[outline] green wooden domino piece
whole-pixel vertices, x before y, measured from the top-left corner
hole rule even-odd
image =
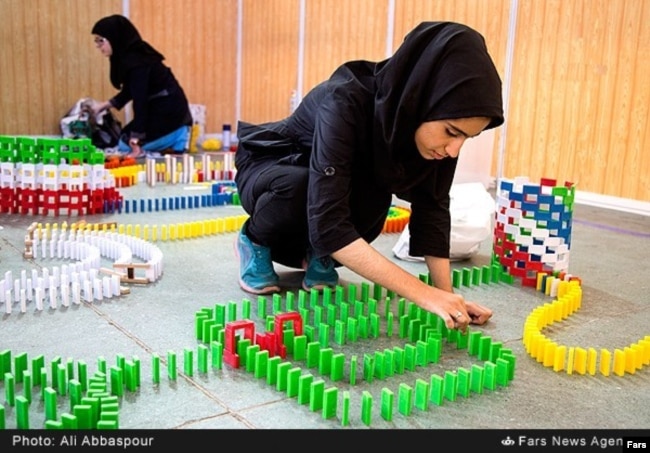
[[[345,328],[345,324],[344,322],[340,320],[336,320],[335,323],[334,328],[334,342],[338,345],[344,345],[345,343],[346,335]]]
[[[23,383],[23,374],[28,368],[28,358],[27,353],[21,353],[16,355],[14,359],[14,376],[17,384]]]
[[[292,365],[290,362],[282,362],[277,366],[277,370],[276,389],[281,392],[285,392],[287,390],[288,380],[288,372]]]
[[[365,304],[361,301],[351,301],[349,302],[354,308],[354,316],[358,318],[359,317],[364,315],[365,313]]]
[[[333,292],[332,288],[328,287],[324,287],[322,291],[322,298],[323,306],[328,306],[332,304],[333,298]]]
[[[442,355],[442,339],[438,336],[434,335],[430,335],[427,339],[426,344],[426,349],[427,359],[428,363],[439,363]]]
[[[259,379],[260,378],[265,378],[268,372],[269,352],[268,350],[262,350],[255,353],[254,364],[255,362],[254,371],[254,376]]]
[[[358,321],[355,317],[350,317],[347,321],[347,338],[348,342],[353,343],[357,341],[358,339]]]
[[[392,312],[388,312],[386,318],[387,318],[386,331],[386,336],[390,339],[393,335],[393,330],[394,316]]]
[[[406,365],[406,356],[405,349],[397,346],[393,348],[394,355],[394,359],[395,373],[398,374],[404,374]]]
[[[205,336],[205,325],[211,322],[211,314],[204,312],[198,312],[195,316],[195,335],[197,340],[202,341],[206,341]]]
[[[100,414],[100,399],[96,397],[90,397],[86,396],[82,398],[81,405],[86,405],[90,407],[90,414],[89,412],[90,419],[90,423],[93,428],[96,426],[96,422],[99,420]]]
[[[422,379],[416,379],[415,392],[415,397],[414,404],[416,408],[422,411],[426,411],[428,408],[430,389],[430,384]]]
[[[314,368],[318,366],[320,357],[320,350],[321,348],[320,343],[311,341],[307,345],[307,357],[306,366],[309,368]]]
[[[472,274],[470,269],[468,268],[463,268],[462,271],[462,285],[467,287],[471,286],[471,282]]]
[[[482,332],[478,331],[472,331],[467,335],[469,336],[468,343],[468,353],[473,356],[478,356],[479,352],[480,344],[482,336]]]
[[[457,369],[457,374],[458,378],[457,383],[457,394],[463,397],[467,398],[470,393],[471,376],[470,371],[462,367]]]
[[[375,351],[374,355],[373,366],[373,373],[372,371],[373,376],[381,380],[385,379],[385,372],[384,359],[385,357],[382,351]]]
[[[359,337],[362,339],[368,339],[369,335],[369,320],[367,316],[363,315],[362,315],[358,317],[359,325]]]
[[[222,304],[217,304],[215,307],[215,312],[214,314],[216,323],[221,325],[225,325],[227,321],[226,316],[226,307]]]
[[[438,406],[442,406],[444,402],[444,380],[441,376],[437,375],[431,375],[430,380],[430,401],[434,404]]]
[[[343,391],[342,402],[341,421],[341,425],[345,427],[350,425],[350,410],[351,400],[349,391]],[[2,421],[0,418],[0,424]],[[0,430],[2,427],[0,425]]]
[[[481,276],[482,276],[481,272],[481,268],[477,266],[473,266],[472,269],[472,285],[478,286],[481,282]]]
[[[297,397],[299,390],[299,381],[302,370],[298,367],[291,367],[287,372],[287,380],[286,393],[289,398]]]
[[[491,347],[492,338],[487,336],[483,336],[480,338],[479,345],[478,358],[483,361],[488,361],[490,357]]]
[[[229,302],[227,308],[227,321],[230,322],[237,320],[237,303],[233,301],[234,302]]]
[[[124,373],[125,379],[126,390],[130,392],[135,392],[139,386],[137,365],[132,361],[128,359],[125,363]]]
[[[51,387],[46,387],[44,391],[45,400],[44,398],[45,406],[45,420],[56,420],[57,416],[56,417],[57,411],[57,403],[56,405],[57,396],[56,391]]]
[[[495,390],[496,386],[496,365],[490,362],[485,362],[484,367],[484,388],[491,390]]]
[[[64,426],[62,422],[57,421],[53,420],[46,420],[45,423],[45,428],[49,430],[56,430],[71,429],[65,426]]]
[[[370,284],[367,282],[363,282],[362,281],[360,291],[361,289],[360,297],[359,297],[362,302],[368,302],[369,300],[370,288]]]
[[[398,393],[398,411],[403,415],[407,416],[411,414],[413,405],[413,388],[408,385],[404,383],[400,383]]]
[[[367,391],[362,391],[361,415],[361,420],[364,425],[370,426],[372,419],[372,409],[373,399],[371,394]]]
[[[510,365],[508,361],[503,359],[497,359],[496,362],[495,380],[497,385],[504,387],[508,385],[510,381],[509,378],[509,369]]]
[[[426,342],[419,339],[416,343],[416,356],[415,361],[417,366],[425,367],[428,363],[428,350],[427,346],[428,346]]]
[[[333,327],[337,318],[338,307],[337,306],[332,304],[326,307],[327,319],[327,325],[331,327]]]
[[[244,367],[247,372],[254,372],[256,363],[255,361],[256,355],[261,349],[260,345],[254,344],[250,344],[245,351],[246,359],[245,363],[245,367]]]
[[[416,347],[411,344],[406,344],[404,347],[405,357],[404,359],[405,369],[409,371],[414,371],[416,366]]]
[[[330,379],[335,382],[343,380],[344,375],[345,355],[342,353],[337,353],[332,355],[331,362],[330,375]]]
[[[247,369],[246,367],[248,355],[247,357],[247,350],[250,345],[251,347],[251,340],[244,338],[238,338],[236,347],[237,353],[240,359],[240,367]]]
[[[317,411],[322,410],[323,406],[323,401],[325,385],[325,381],[321,379],[317,379],[312,382],[311,387],[309,404],[310,410],[314,412]]]
[[[30,428],[29,423],[29,401],[25,397],[21,396],[16,396],[15,401],[16,413],[17,429],[22,430],[27,430]]]
[[[68,391],[70,402],[70,411],[76,404],[80,404],[83,396],[83,391],[81,385],[78,381],[73,379],[69,381],[69,387]]]
[[[119,429],[117,421],[109,420],[100,420],[97,425],[97,429],[100,430],[115,430]]]
[[[363,378],[367,383],[373,382],[374,378],[374,357],[369,354],[364,354],[363,367]]]
[[[294,353],[293,348],[294,343],[293,341],[295,334],[295,327],[292,327],[284,329],[283,334],[283,343],[286,348],[286,352],[291,355]]]
[[[323,307],[319,306],[315,306],[313,309],[314,315],[314,325],[318,325],[322,324],[323,320]]]
[[[69,413],[65,413],[61,415],[60,427],[59,429],[75,430],[79,429],[77,417]]]
[[[347,294],[347,301],[349,302],[356,301],[358,300],[357,295],[357,285],[355,284],[349,284],[347,288],[348,289]]]
[[[160,358],[157,353],[153,353],[152,356],[152,381],[155,385],[160,383]]]
[[[26,370],[23,374],[23,397],[30,403],[32,402],[33,394],[33,381],[32,376],[30,371]]]
[[[300,376],[298,386],[298,395],[297,399],[299,404],[305,404],[309,403],[311,392],[311,385],[314,380],[314,375],[308,373]]]
[[[92,409],[90,405],[81,404],[74,407],[73,414],[76,418],[78,423],[78,428],[84,430],[89,430],[94,428],[92,421]]]
[[[280,356],[269,357],[266,379],[267,384],[273,386],[277,385],[278,375],[278,369],[281,362],[282,362]]]
[[[454,372],[450,371],[446,371],[444,375],[444,395],[447,400],[452,401],[456,401],[457,395],[457,376]]]
[[[319,301],[319,291],[314,288],[312,288],[309,293],[309,305],[312,309],[313,308],[320,305],[318,303]]]
[[[59,376],[58,372],[58,368],[62,360],[60,356],[55,356],[50,363],[51,376],[52,382],[52,388],[58,389],[58,380]],[[106,363],[101,356],[98,360],[98,367],[101,371],[106,372]],[[104,369],[99,368],[100,364],[103,364]]]
[[[339,319],[346,327],[347,323],[347,322],[351,315],[351,307],[352,307],[349,303],[345,302],[342,302],[339,307],[340,311],[340,315]]]
[[[395,372],[395,354],[394,350],[389,349],[385,349],[383,353],[385,358],[384,361],[384,375],[388,377],[394,376]]]
[[[349,378],[349,382],[352,386],[356,385],[357,371],[358,363],[358,359],[356,355],[355,355],[353,356],[352,356],[350,361]]]
[[[42,354],[32,359],[31,365],[31,369],[33,377],[33,382],[34,386],[41,386],[41,370],[45,365],[45,358]],[[82,380],[80,375],[79,380],[84,386],[83,378]],[[4,373],[0,370],[0,376]],[[79,361],[78,364],[82,363],[82,361]],[[0,369],[3,367],[0,364]],[[0,363],[2,360],[0,357]]]
[[[184,348],[184,373],[188,376],[193,376],[194,366],[194,356],[193,352],[191,348]]]
[[[484,387],[484,369],[482,366],[475,364],[471,365],[470,387],[471,391],[478,394],[482,394]]]
[[[273,294],[272,299],[272,305],[273,315],[276,315],[283,312],[282,305],[282,298],[280,294]]]
[[[265,319],[266,315],[266,305],[267,299],[263,296],[259,296],[257,299],[257,314],[258,318],[263,319]]]
[[[392,421],[393,417],[394,403],[394,393],[387,388],[383,388],[381,392],[381,406],[380,415],[384,420],[388,421]]]
[[[458,269],[453,269],[452,272],[452,286],[457,289],[460,288],[462,281],[462,274],[460,270]]]
[[[367,312],[368,316],[374,315],[378,315],[379,314],[378,309],[378,303],[376,299],[368,299],[366,303],[367,303]]]
[[[208,362],[209,350],[207,346],[203,345],[198,345],[197,351],[197,355],[198,371],[203,374],[207,373],[209,368]]]
[[[211,362],[212,368],[218,370],[222,369],[223,365],[223,343],[217,341],[213,341],[210,343],[211,347]]]
[[[337,412],[338,402],[338,389],[335,387],[330,387],[325,390],[323,396],[322,419],[329,419],[335,417]]]
[[[492,268],[489,266],[485,265],[481,267],[481,282],[484,284],[489,284],[491,281],[491,276]]]
[[[320,323],[318,332],[319,334],[319,341],[320,345],[324,348],[328,348],[329,346],[329,334],[330,326],[325,323]]]
[[[300,361],[305,361],[307,354],[307,337],[304,335],[300,335],[293,338],[293,356],[295,360]]]
[[[12,355],[11,350],[6,349],[0,352],[0,376],[4,376],[8,373],[12,373]]]
[[[177,378],[177,374],[176,353],[170,349],[167,354],[167,359],[168,363],[167,368],[168,379],[174,382]]]
[[[59,363],[56,369],[57,379],[57,386],[56,388],[60,395],[61,396],[66,396],[67,388],[67,368],[64,364]]]
[[[333,348],[324,348],[320,350],[319,360],[319,364],[318,369],[320,374],[324,376],[331,374],[333,352]]]
[[[379,338],[380,334],[380,320],[381,320],[380,316],[376,313],[371,313],[369,316],[369,334],[370,338]]]
[[[112,366],[110,370],[110,387],[112,395],[121,396],[124,394],[123,375],[123,369],[117,366]]]

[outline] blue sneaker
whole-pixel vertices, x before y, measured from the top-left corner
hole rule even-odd
[[[270,248],[255,244],[244,234],[244,227],[237,236],[235,247],[235,251],[240,261],[240,276],[239,283],[242,289],[250,293],[257,294],[267,294],[280,292],[280,288],[278,284],[279,278],[274,270],[271,258]]]
[[[306,267],[306,272],[303,281],[303,288],[307,291],[314,289],[321,291],[326,287],[334,288],[338,284],[339,278],[338,272],[336,271],[333,260],[328,256],[320,258],[314,258],[308,253],[308,261]]]

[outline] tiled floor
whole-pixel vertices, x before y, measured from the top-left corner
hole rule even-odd
[[[233,253],[233,231],[204,237],[152,242],[163,254],[163,274],[155,283],[129,285],[130,294],[88,303],[50,306],[47,298],[42,311],[30,300],[23,311],[15,301],[9,314],[4,308],[0,322],[0,351],[4,358],[33,360],[42,354],[47,367],[57,363],[72,364],[73,375],[80,363],[86,363],[89,376],[95,376],[104,360],[109,369],[126,361],[140,364],[139,388],[119,396],[119,429],[329,428],[462,428],[553,429],[574,428],[647,429],[650,424],[650,371],[647,363],[635,372],[610,376],[555,372],[530,356],[522,345],[523,324],[534,309],[554,299],[537,291],[517,284],[491,283],[459,288],[464,297],[489,305],[496,313],[488,325],[470,329],[513,353],[515,360],[515,377],[506,384],[434,404],[399,410],[405,394],[420,395],[421,388],[440,378],[451,379],[455,371],[485,364],[452,343],[443,343],[440,361],[370,381],[363,378],[364,357],[377,357],[374,352],[410,350],[408,339],[400,338],[397,321],[390,337],[383,322],[379,337],[338,345],[332,328],[329,348],[347,358],[357,360],[357,382],[332,380],[327,370],[288,358],[294,371],[290,375],[324,380],[325,393],[337,403],[331,416],[292,395],[245,367],[214,366],[209,354],[206,371],[200,370],[202,343],[196,339],[196,313],[219,306],[242,313],[248,308],[258,332],[263,331],[259,300],[240,290],[237,283],[238,266]],[[543,331],[546,336],[561,345],[613,351],[650,339],[650,288],[648,269],[650,250],[650,218],[603,209],[575,205],[569,272],[582,278],[582,306],[575,314]],[[60,225],[80,220],[74,217],[42,218],[17,214],[0,214],[0,263],[5,277],[21,278],[21,271],[52,269],[73,261],[36,255],[34,259],[23,259],[27,229],[35,221]],[[126,228],[155,228],[211,219],[236,218],[244,213],[238,205],[168,211],[98,215],[84,218],[89,223],[114,222]],[[141,184],[120,190],[126,199],[149,199],[207,194],[201,186],[161,185],[151,188]],[[423,264],[396,260],[390,251],[399,235],[385,233],[376,242],[377,248],[416,275],[426,271]],[[29,429],[45,427],[45,404],[39,397],[40,387],[34,386],[34,399],[28,410]],[[456,270],[490,265],[491,240],[487,240],[472,260],[453,263]],[[7,382],[0,384],[6,429],[18,427],[17,406],[7,402]],[[300,271],[277,267],[284,283],[299,300]],[[345,269],[341,273],[343,286],[353,283],[360,292],[363,281]],[[58,396],[57,418],[70,410],[69,396]],[[392,392],[394,408],[382,417],[382,405]],[[176,378],[169,378],[168,358],[176,357]],[[266,313],[271,314],[275,303],[287,304],[286,296],[278,303],[267,297]],[[15,395],[23,395],[23,385],[16,384]],[[388,306],[397,313],[398,304],[394,298]],[[162,360],[159,370],[154,365],[154,356]],[[378,305],[381,311],[388,305],[382,298]],[[101,266],[110,267],[110,259],[104,258]]]

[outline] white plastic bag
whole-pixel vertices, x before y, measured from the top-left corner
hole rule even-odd
[[[492,234],[492,221],[496,207],[494,200],[481,183],[453,184],[450,193],[451,236],[450,253],[450,259],[455,261],[468,259],[479,251],[480,244]],[[407,261],[424,261],[423,257],[413,257],[409,255],[409,246],[410,234],[407,224],[392,250],[397,258]]]

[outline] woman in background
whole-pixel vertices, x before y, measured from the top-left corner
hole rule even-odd
[[[98,21],[92,28],[95,44],[102,54],[110,59],[110,80],[113,86],[120,91],[112,98],[103,102],[93,101],[92,111],[96,115],[109,108],[121,109],[132,100],[133,118],[124,128],[118,146],[119,151],[125,153],[134,158],[143,157],[148,152],[170,151],[181,153],[186,150],[192,123],[192,118],[187,98],[181,86],[170,69],[163,62],[164,56],[143,40],[135,27],[126,17],[119,15],[111,15]]]

